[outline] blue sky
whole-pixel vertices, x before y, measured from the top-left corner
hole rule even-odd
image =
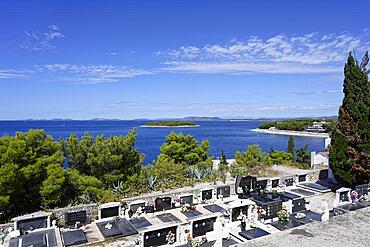
[[[12,1],[2,0],[0,4],[0,119],[57,118],[87,119],[94,118],[117,118],[122,119],[197,116],[241,117],[291,117],[336,115],[342,98],[343,67],[348,51],[355,50],[359,58],[365,50],[370,50],[370,1],[366,0],[254,1],[88,1]]]

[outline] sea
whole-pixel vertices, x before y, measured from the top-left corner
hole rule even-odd
[[[32,129],[44,129],[47,134],[52,136],[56,140],[61,139],[66,139],[71,133],[75,133],[79,137],[88,132],[95,136],[104,134],[107,137],[114,135],[126,135],[132,128],[137,128],[137,137],[136,148],[145,154],[145,158],[144,165],[152,163],[156,158],[159,153],[159,148],[165,141],[165,137],[172,131],[194,136],[199,141],[208,140],[210,145],[210,153],[215,159],[219,157],[223,149],[228,159],[233,159],[236,151],[245,151],[249,145],[258,144],[264,152],[269,152],[271,148],[277,150],[286,151],[289,136],[262,133],[251,131],[266,121],[250,120],[231,120],[193,121],[199,124],[199,127],[165,128],[142,127],[148,121],[134,120],[107,120],[91,121],[64,120],[53,121],[33,120],[31,121],[0,121],[0,136],[5,135],[15,135],[16,132],[23,132]],[[302,137],[294,137],[296,149],[308,144],[308,151],[324,151],[324,138]]]

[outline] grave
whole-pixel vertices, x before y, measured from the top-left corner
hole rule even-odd
[[[279,195],[277,193],[276,195],[269,193],[270,194],[265,194],[253,196],[254,197],[250,199],[253,201],[259,206],[261,206],[266,212],[265,216],[264,217],[265,220],[271,219],[271,220],[276,217],[277,217],[277,213],[282,209],[282,200],[281,200]]]
[[[300,187],[301,187],[311,190],[316,191],[322,193],[330,192],[331,190],[331,189],[322,185],[321,184],[308,182],[309,183],[304,183],[297,185]]]
[[[104,238],[117,237],[119,236],[122,237],[133,235],[137,234],[138,233],[134,227],[132,226],[130,222],[125,219],[124,219],[117,217],[114,219],[97,222],[96,223],[97,226],[100,231],[104,237]]]
[[[180,199],[180,205],[188,204],[191,205],[193,204],[193,195],[189,195],[185,196],[181,196]]]
[[[352,189],[343,187],[337,190],[336,191],[336,204],[339,205],[345,203],[349,203],[351,199],[350,198],[350,194],[351,190]]]
[[[40,211],[34,213],[16,217],[11,220],[14,222],[14,230],[18,230],[22,233],[37,229],[48,228],[51,226],[51,222],[50,217],[52,213],[50,212],[44,212]]]
[[[252,229],[240,232],[239,235],[248,240],[250,240],[261,237],[265,236],[270,234],[270,233],[260,228],[252,228]]]
[[[188,218],[193,218],[199,216],[203,215],[202,214],[202,213],[196,210],[189,210],[182,213]]]
[[[70,212],[65,213],[65,218],[66,226],[71,227],[75,226],[77,222],[78,223],[85,225],[84,224],[88,223],[87,221],[87,217],[86,210],[80,210],[82,211]]]
[[[152,225],[147,219],[143,217],[138,217],[140,218],[133,218],[128,221],[133,225],[136,230],[138,230],[148,227]]]
[[[249,198],[251,193],[256,191],[257,178],[252,176],[248,176],[244,177],[240,176],[237,176],[235,184],[235,190],[239,198]]]
[[[293,186],[294,185],[294,181],[293,177],[287,177],[289,178],[285,178],[284,180],[286,187]]]
[[[139,208],[143,209],[146,205],[146,202],[144,201],[136,201],[131,203],[130,202],[129,209],[134,213],[136,212],[138,208]]]
[[[172,208],[172,198],[170,197],[159,197],[155,199],[155,210],[158,211],[162,211],[167,210]]]
[[[305,174],[303,175],[299,175],[298,177],[298,181],[299,183],[307,181],[306,180],[306,176],[308,175]]]
[[[307,197],[310,196],[316,195],[315,194],[315,193],[311,191],[306,190],[298,188],[296,189],[291,189],[290,191],[295,193],[300,194]]]
[[[29,233],[16,238],[10,239],[9,243],[9,247],[28,247],[32,246],[36,247],[56,247],[58,246],[55,231],[54,229],[47,229],[49,230],[44,230],[29,232]]]
[[[161,221],[165,223],[174,222],[181,222],[181,220],[177,218],[177,217],[170,213],[166,213],[158,215],[156,217],[161,220]]]
[[[64,246],[71,246],[83,244],[88,242],[87,241],[84,231],[83,233],[83,230],[77,229],[79,230],[68,231],[62,232],[63,242],[64,242]]]
[[[234,222],[239,220],[238,217],[239,217],[241,212],[247,216],[248,216],[248,210],[249,206],[247,205],[243,206],[237,207],[232,208],[231,213],[231,221]]]
[[[279,185],[279,181],[281,180],[277,179],[273,179],[272,182],[272,188],[277,188]]]
[[[204,219],[196,221],[193,222],[193,226],[192,231],[193,229],[193,238],[206,235],[206,233],[214,230],[214,224],[216,220],[216,217],[211,217],[213,218]]]
[[[369,188],[368,184],[361,184],[363,185],[359,185],[355,186],[355,189],[358,194],[358,198],[359,198],[364,195],[368,195],[368,186]]]
[[[329,175],[328,169],[323,169],[325,170],[321,170],[319,173],[319,180],[324,180],[328,178],[328,173]]]
[[[219,197],[222,196],[222,198],[226,198],[230,197],[231,193],[230,190],[230,186],[226,185],[227,186],[222,186],[217,188],[217,198],[221,198]]]
[[[203,190],[201,193],[201,195],[202,201],[209,200],[211,200],[213,196],[213,190],[211,189],[206,189],[208,190]]]
[[[365,204],[358,202],[354,202],[356,203],[349,203],[338,206],[338,208],[346,211],[353,211],[367,207]]]
[[[218,205],[214,204],[209,204],[211,205],[206,205],[202,207],[213,213],[217,213],[217,212],[221,213],[225,211],[225,209]]]
[[[257,180],[256,185],[256,190],[260,192],[264,191],[266,189],[268,181],[267,179],[262,179],[264,180]]]
[[[119,202],[110,202],[112,203],[108,203],[99,205],[98,210],[98,214],[99,220],[102,219],[111,218],[115,217],[120,216],[121,212],[121,203]]]
[[[173,234],[174,234],[175,242],[177,241],[177,226],[173,226],[175,227],[169,227],[156,230],[147,232],[145,232],[143,237],[144,239],[144,247],[157,246],[166,245],[168,244],[167,237],[170,232]]]

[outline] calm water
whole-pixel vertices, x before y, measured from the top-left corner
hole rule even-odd
[[[224,121],[198,121],[199,127],[191,128],[150,128],[140,127],[146,121],[0,121],[0,136],[6,134],[13,135],[18,131],[26,131],[29,129],[43,129],[55,139],[66,138],[73,132],[78,136],[82,135],[86,132],[96,135],[106,134],[106,136],[117,135],[124,135],[133,128],[137,127],[137,148],[146,155],[145,163],[149,163],[156,158],[159,152],[159,148],[165,140],[165,136],[174,131],[192,135],[199,140],[208,139],[210,144],[210,154],[215,157],[219,157],[222,149],[228,158],[233,158],[236,151],[241,151],[246,150],[247,146],[253,144],[258,144],[264,151],[268,152],[271,147],[277,150],[282,150],[286,151],[289,136],[265,134],[251,131],[259,125],[262,121]],[[301,137],[295,137],[295,142],[297,148],[309,143],[309,150],[321,151],[324,147],[324,139],[319,138]]]

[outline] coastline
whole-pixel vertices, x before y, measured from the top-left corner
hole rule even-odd
[[[298,131],[282,130],[273,129],[275,130],[266,129],[263,129],[255,128],[257,129],[252,129],[251,131],[269,134],[285,135],[292,136],[315,137],[313,138],[328,138],[330,134],[326,133],[315,133],[303,131]]]
[[[142,125],[139,127],[152,128],[187,128],[198,127],[201,125],[187,125],[171,126],[152,126],[146,125]]]

